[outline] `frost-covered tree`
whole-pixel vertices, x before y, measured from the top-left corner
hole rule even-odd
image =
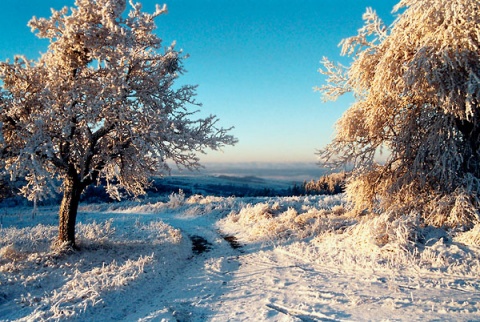
[[[327,75],[329,83],[317,89],[323,93],[325,99],[334,99],[347,92],[354,92],[355,102],[336,123],[336,132],[333,142],[318,152],[322,162],[335,166],[353,164],[355,171],[347,186],[347,194],[357,208],[391,212],[392,214],[407,213],[421,217],[427,224],[457,226],[470,225],[479,220],[480,162],[480,2],[476,0],[403,0],[393,9],[398,15],[392,26],[385,26],[373,10],[369,9],[364,15],[365,25],[358,31],[358,35],[342,41],[342,54],[354,56],[351,64],[348,68],[324,58],[322,73]],[[375,156],[382,148],[386,150],[386,162],[377,164]]]
[[[179,86],[174,82],[183,71],[182,62],[184,57],[174,46],[162,47],[161,40],[155,33],[154,19],[167,10],[158,6],[153,14],[144,13],[140,4],[131,2],[128,10],[126,0],[76,0],[74,7],[52,12],[51,18],[32,19],[28,24],[38,37],[48,39],[50,43],[47,51],[36,62],[20,56],[13,61],[0,63],[0,75],[2,90],[0,98],[0,155],[5,169],[14,179],[22,175],[28,182],[21,192],[31,199],[41,198],[48,190],[55,189],[54,182],[62,182],[63,197],[59,213],[59,241],[75,246],[75,224],[78,205],[81,194],[88,185],[106,182],[106,189],[112,197],[120,198],[120,189],[134,195],[143,194],[151,176],[166,174],[169,160],[181,168],[193,169],[200,166],[197,153],[235,143],[236,139],[228,134],[229,130],[215,126],[218,120],[215,116],[196,119],[188,106],[200,106],[194,100],[195,86]]]

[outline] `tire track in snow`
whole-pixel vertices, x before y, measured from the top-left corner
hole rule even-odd
[[[202,321],[209,320],[215,313],[217,307],[223,304],[217,300],[225,293],[230,291],[229,286],[233,273],[240,265],[238,258],[239,250],[233,249],[227,241],[214,229],[214,224],[207,221],[200,224],[190,223],[186,225],[181,218],[180,220],[168,220],[173,226],[180,227],[185,238],[189,237],[192,242],[192,256],[187,267],[172,279],[166,282],[161,292],[152,295],[152,300],[137,309],[137,312],[127,317],[128,320],[149,321],[157,321],[161,320],[172,321]]]

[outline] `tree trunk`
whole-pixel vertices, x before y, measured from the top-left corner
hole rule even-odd
[[[59,212],[59,242],[63,243],[67,242],[69,246],[76,248],[75,239],[75,228],[77,212],[81,194],[84,188],[79,179],[78,181],[76,174],[65,177],[64,184],[64,189],[63,196]]]
[[[467,149],[464,153],[463,157],[462,170],[465,173],[471,173],[478,177],[480,175],[479,171],[480,159],[479,150],[480,152],[480,127],[475,123],[464,120],[460,121],[456,118],[456,123],[458,130],[462,133],[465,144]]]

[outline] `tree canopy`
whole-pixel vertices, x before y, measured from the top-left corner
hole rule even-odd
[[[322,163],[334,166],[352,164],[355,170],[347,185],[347,193],[356,208],[419,215],[427,224],[457,226],[470,225],[479,220],[480,164],[480,31],[480,2],[468,0],[403,0],[393,9],[398,15],[392,26],[386,26],[371,8],[363,16],[365,23],[356,36],[341,41],[342,53],[354,57],[351,65],[346,67],[324,59],[322,73],[327,75],[329,83],[316,89],[323,93],[325,99],[334,99],[348,92],[353,92],[356,101],[337,122],[334,141],[318,152]],[[382,148],[386,151],[386,161],[380,164],[375,157]]]
[[[141,4],[130,1],[128,11],[126,0],[76,0],[75,7],[53,10],[50,18],[34,18],[28,23],[38,37],[48,39],[50,44],[47,51],[35,62],[19,55],[13,60],[0,63],[0,78],[2,82],[0,101],[0,157],[12,179],[22,176],[28,181],[21,192],[30,199],[40,198],[47,192],[55,188],[54,182],[61,180],[64,195],[60,212],[60,240],[74,244],[74,223],[79,196],[87,185],[106,182],[107,190],[112,197],[119,198],[121,189],[134,195],[143,194],[151,176],[166,174],[169,170],[168,161],[185,168],[194,169],[200,167],[198,155],[208,148],[215,149],[234,144],[237,140],[228,133],[230,129],[218,128],[216,115],[197,119],[193,116],[200,105],[194,99],[196,86],[174,84],[184,70],[182,63],[185,57],[173,44],[165,47],[155,32],[154,19],[166,12],[166,7],[157,7],[153,14],[143,13]],[[62,231],[62,218],[71,218],[68,237]]]

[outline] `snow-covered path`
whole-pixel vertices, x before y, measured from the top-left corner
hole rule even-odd
[[[404,278],[381,273],[369,274],[363,270],[347,272],[337,268],[312,264],[304,258],[288,251],[288,248],[258,243],[244,245],[239,249],[234,249],[225,240],[215,225],[215,215],[192,218],[162,218],[167,222],[190,236],[201,236],[210,242],[210,250],[192,257],[185,270],[171,280],[161,293],[153,295],[154,299],[126,320],[157,321],[164,319],[175,321],[397,321],[417,321],[440,320],[471,321],[480,320],[480,316],[477,312],[480,307],[480,281],[476,279],[456,281],[463,285],[471,285],[468,291],[455,286],[455,278],[451,278],[451,287],[446,287],[447,281],[437,282],[437,276],[418,278]]]
[[[480,320],[480,315],[468,313],[468,308],[479,306],[480,295],[478,291],[472,292],[452,288],[411,286],[401,285],[384,277],[355,274],[349,275],[334,269],[314,267],[279,250],[248,251],[238,254],[231,254],[239,251],[218,248],[196,258],[181,275],[177,275],[162,292],[156,295],[156,299],[143,308],[144,312],[131,316],[126,320],[157,321],[164,319],[174,321],[404,321],[473,321]]]
[[[190,218],[163,218],[164,222],[180,229],[184,235],[196,239],[207,241],[206,250],[199,253],[194,253],[188,260],[182,271],[166,283],[163,281],[162,291],[149,296],[150,300],[137,308],[134,314],[127,316],[125,320],[154,321],[165,319],[169,321],[204,321],[212,318],[216,310],[222,306],[221,298],[228,290],[228,286],[234,273],[239,268],[241,252],[232,248],[215,227],[212,217],[205,216]]]
[[[209,242],[209,249],[191,258],[183,271],[166,284],[161,292],[146,297],[151,300],[138,304],[133,314],[125,316],[125,320],[158,321],[163,319],[177,321],[261,321],[265,320],[276,321],[319,321],[337,321],[344,320],[349,317],[341,310],[332,309],[329,305],[338,301],[338,294],[325,287],[333,273],[329,272],[322,274],[280,251],[276,251],[273,246],[257,245],[245,245],[239,249],[232,248],[215,227],[215,223],[210,221],[207,217],[182,219],[163,218],[164,221],[182,230],[184,234],[191,236],[200,236]],[[317,285],[325,285],[319,290]],[[345,284],[345,277],[341,280]],[[341,304],[347,303],[345,299]]]

